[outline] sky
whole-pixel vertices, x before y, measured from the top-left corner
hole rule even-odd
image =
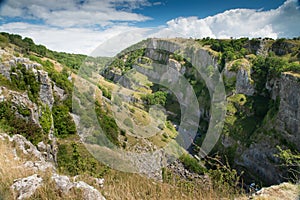
[[[286,37],[290,38],[300,36],[300,4],[299,0],[207,0],[63,0],[8,0],[0,1],[0,31],[13,33],[32,38],[36,43],[44,45],[53,50],[74,53],[93,54],[97,48],[105,56],[112,56],[123,48],[140,40],[149,37],[176,37],[199,38],[208,37],[215,38],[266,37],[277,38]]]

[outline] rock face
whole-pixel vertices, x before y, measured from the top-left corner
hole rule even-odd
[[[268,80],[266,83],[266,88],[270,93],[272,99],[275,100],[276,100],[277,97],[279,97],[280,91],[280,78],[275,78]]]
[[[24,116],[20,114],[16,113],[22,118],[25,118],[39,125],[39,113],[38,106],[30,100],[27,93],[22,93],[10,90],[5,87],[1,86],[0,87],[0,102],[4,101],[9,99],[11,102],[14,108],[18,111],[17,107],[27,109],[31,110],[30,111],[30,115],[28,116]]]
[[[51,108],[52,108],[54,101],[54,99],[53,94],[51,81],[49,77],[48,78],[48,73],[42,70],[38,70],[37,72],[38,76],[38,79],[41,84],[40,86],[40,90],[39,95],[40,99],[43,103],[47,105]]]
[[[53,174],[51,178],[55,182],[57,189],[64,193],[65,194],[67,194],[71,188],[77,188],[82,190],[83,192],[83,196],[84,200],[105,200],[105,199],[100,192],[91,186],[86,183],[82,181],[75,182],[73,183],[67,176],[59,175],[55,173],[56,174]]]
[[[15,198],[18,200],[22,200],[31,197],[40,186],[42,186],[43,179],[39,176],[39,175],[35,174],[34,175],[24,178],[17,179],[11,187],[12,190]]]
[[[236,79],[236,93],[239,93],[244,94],[250,96],[252,96],[253,95],[255,90],[254,89],[254,85],[251,81],[250,72],[249,67],[251,66],[246,67],[242,66],[241,67],[238,71]]]
[[[300,75],[292,74],[287,72],[282,74],[280,82],[280,104],[278,114],[277,125],[277,129],[285,134],[284,136],[298,148],[298,151],[300,151]]]
[[[1,63],[0,66],[0,74],[1,74],[9,80],[10,80],[10,71],[11,67],[8,63],[7,65]]]
[[[257,175],[262,181],[263,179],[265,183],[270,184],[277,184],[281,182],[281,173],[279,169],[273,164],[278,162],[278,158],[275,157],[274,154],[277,153],[276,148],[275,148],[271,145],[268,143],[257,143],[259,144],[254,144],[250,145],[250,147],[244,151],[240,157],[240,158],[235,160],[236,164],[245,168],[250,172]]]
[[[168,59],[168,66],[178,71],[182,74],[184,74],[186,72],[186,68],[183,66],[177,61],[173,59]]]

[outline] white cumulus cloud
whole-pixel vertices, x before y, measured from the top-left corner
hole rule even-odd
[[[183,17],[178,18],[168,21],[167,24],[166,30],[173,32],[175,36],[182,35],[186,37],[191,37],[200,38],[204,37],[223,38],[228,38],[232,37],[236,38],[243,37],[269,37],[273,38],[282,37],[294,37],[300,35],[300,28],[299,24],[300,18],[300,9],[296,0],[287,0],[283,5],[276,9],[265,11],[249,9],[237,9],[229,10],[219,14],[201,19],[194,17],[183,18]]]
[[[46,23],[40,24],[35,24],[28,22],[8,22],[0,25],[0,31],[15,33],[24,36],[33,38],[36,43],[45,45],[49,48],[58,51],[89,54],[94,51],[103,55],[111,56],[114,55],[123,48],[133,43],[148,37],[192,37],[196,38],[211,37],[213,38],[266,37],[276,38],[281,37],[296,37],[300,36],[300,10],[299,5],[296,0],[288,0],[282,5],[276,9],[266,11],[250,9],[232,9],[219,14],[201,19],[194,17],[180,17],[169,21],[163,26],[150,29],[146,28],[140,28],[128,25],[128,22],[148,20],[147,16],[140,15],[132,12],[133,9],[151,5],[147,0],[104,0],[100,1],[94,0],[79,0],[75,4],[73,0],[58,1],[60,0],[47,1],[35,0],[9,0],[8,3],[2,6],[1,17],[10,16],[42,20]],[[121,5],[124,9],[118,10]],[[28,5],[24,9],[22,5]]]

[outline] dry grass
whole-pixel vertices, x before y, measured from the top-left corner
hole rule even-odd
[[[117,172],[113,173],[113,172],[105,177],[105,182],[104,186],[103,191],[104,196],[108,199],[117,200],[144,200],[148,199],[155,200],[166,200],[170,199],[175,200],[187,200],[191,199],[198,200],[204,199],[207,200],[218,199],[220,198],[217,193],[213,191],[211,187],[195,183],[196,182],[189,182],[183,181],[179,183],[175,184],[163,183],[152,180],[141,176],[137,174],[132,174]]]
[[[104,175],[105,180],[103,188],[100,188],[92,177],[88,175],[81,175],[76,181],[82,180],[98,189],[106,198],[108,200],[138,200],[140,199],[145,200],[149,199],[154,200],[166,200],[170,199],[175,200],[201,200],[230,199],[231,195],[225,192],[221,193],[213,189],[210,185],[206,185],[201,181],[188,181],[176,178],[168,179],[167,183],[156,181],[137,174],[125,173],[113,170],[109,170],[109,172]],[[0,140],[0,178],[0,199],[14,199],[10,190],[10,187],[13,183],[15,179],[20,178],[27,177],[35,173],[34,172],[23,167],[16,167],[21,165],[28,159],[21,156],[20,160],[15,159],[14,149],[9,142]],[[78,199],[83,199],[82,191],[78,189],[73,189],[66,195],[61,194],[55,187],[55,183],[51,179],[51,171],[37,173],[43,178],[43,185],[36,190],[35,194],[29,199],[69,199],[73,200]]]
[[[17,166],[23,165],[24,161],[23,159],[19,159],[19,160],[15,159],[14,152],[13,148],[9,145],[8,146],[7,141],[4,141],[0,140],[0,178],[1,176],[0,183],[0,197],[1,195],[3,199],[13,199],[12,193],[10,191],[10,186],[12,185],[14,180],[20,178],[29,176],[33,174],[34,173],[30,170],[26,169],[22,167],[18,168]]]
[[[0,199],[10,200],[15,199],[11,190],[10,189],[11,185],[13,184],[15,179],[27,177],[33,175],[34,173],[33,171],[21,166],[27,161],[26,156],[18,154],[19,159],[16,159],[14,149],[8,141],[4,141],[0,139],[0,195]],[[56,189],[55,184],[51,179],[52,174],[50,170],[45,172],[41,172],[37,173],[43,178],[43,185],[39,188],[37,190],[32,197],[28,198],[33,200],[38,199],[53,199],[57,200],[62,199],[79,200],[83,199],[82,195],[82,191],[78,189],[72,189],[67,195],[63,195]]]

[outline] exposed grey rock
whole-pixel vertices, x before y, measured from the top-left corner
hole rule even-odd
[[[13,191],[14,198],[18,199],[16,200],[22,200],[31,197],[34,193],[42,184],[43,180],[39,175],[35,174],[34,175],[24,178],[22,178],[15,180],[13,185],[11,187],[12,193]]]
[[[73,113],[68,113],[71,115],[76,126],[78,127],[80,122],[80,116]]]
[[[15,57],[12,59],[14,59],[16,63],[26,63],[30,62],[30,59],[29,58],[19,57]]]
[[[37,148],[30,142],[24,137],[20,135],[13,135],[9,140],[15,144],[18,149],[22,151],[23,154],[32,156],[40,161],[46,162],[41,152],[37,150]]]
[[[4,87],[1,87],[2,93],[3,94],[5,94],[3,99],[10,99],[10,100],[17,111],[17,107],[25,108],[30,110],[30,116],[24,116],[20,114],[19,113],[19,117],[24,118],[31,121],[40,126],[39,121],[39,110],[37,105],[30,100],[27,93],[22,93],[10,90]]]
[[[10,72],[11,66],[10,68],[9,64],[7,65],[0,63],[0,74],[1,74],[9,80],[10,80]]]
[[[161,170],[164,165],[164,161],[163,150],[160,150],[156,151],[151,154],[149,152],[147,153],[141,153],[137,154],[133,153],[127,153],[129,154],[128,158],[133,162],[135,166],[138,171],[138,173],[146,175],[148,177],[158,180],[162,180],[162,170]]]
[[[287,138],[290,142],[294,143],[299,152],[300,150],[300,75],[294,75],[290,73],[286,72],[281,75],[280,86],[280,104],[278,114],[277,125],[277,129],[283,133],[285,133],[283,137]]]
[[[263,40],[260,40],[259,47],[256,52],[257,55],[261,55],[264,56],[268,55],[268,50],[269,50],[266,44],[266,42],[263,38]]]
[[[54,101],[53,93],[52,90],[52,86],[50,78],[48,77],[48,73],[42,70],[37,70],[38,77],[38,81],[41,83],[40,88],[39,96],[41,101],[45,104],[46,104],[51,108],[52,108]]]
[[[58,189],[62,192],[66,194],[66,192],[67,194],[72,187],[73,187],[73,183],[70,181],[69,177],[61,175],[59,175],[55,173],[54,173],[51,178],[55,182],[57,189]]]
[[[228,79],[233,78],[237,76],[236,72],[228,70],[227,66],[226,68],[225,66],[224,71],[223,73],[226,79],[227,78]]]
[[[281,183],[281,184],[263,188],[255,193],[252,197],[252,199],[256,200],[263,199],[286,200],[299,200],[300,194],[300,190],[299,185],[295,184],[287,183]]]
[[[262,181],[263,179],[265,183],[270,184],[277,184],[281,182],[282,178],[282,174],[279,169],[274,164],[274,163],[278,163],[278,158],[274,156],[277,152],[275,147],[273,147],[270,141],[270,143],[269,143],[264,142],[262,143],[258,143],[250,145],[250,147],[243,151],[242,156],[241,154],[240,158],[235,160],[235,163],[246,168],[247,170],[248,171],[259,176]],[[271,139],[271,138],[267,140],[271,141]]]
[[[47,147],[44,143],[43,141],[42,141],[38,143],[37,146],[38,150],[41,151],[45,151],[43,152],[47,151]]]
[[[86,200],[105,200],[105,199],[100,192],[93,187],[82,181],[78,181],[80,182],[75,182],[73,185],[73,187],[81,189],[83,192],[83,198]]]
[[[40,171],[45,172],[47,170],[55,171],[55,168],[52,163],[43,161],[27,161],[27,163],[26,161],[22,167],[24,167],[28,169],[32,169],[34,172],[38,172]]]
[[[251,83],[250,70],[249,70],[243,66],[242,65],[238,71],[236,81],[236,93],[241,93],[249,96],[253,95],[255,90],[254,89],[254,84]]]
[[[164,52],[161,52],[154,49],[150,47],[151,48],[146,49],[145,56],[151,58],[153,60],[158,61],[163,63],[167,63],[169,55]],[[155,46],[154,44],[153,46]]]
[[[178,175],[182,178],[187,179],[197,179],[195,178],[199,179],[204,177],[200,175],[199,174],[188,171],[180,161],[176,159],[177,160],[175,160],[169,164],[168,163],[167,168],[173,172],[174,174]]]
[[[66,96],[64,90],[60,88],[54,83],[53,89],[54,93],[58,96],[60,100],[64,100]]]
[[[277,96],[278,98],[280,94],[280,78],[273,78],[271,79],[266,82],[266,86],[265,86],[266,88],[270,93],[272,99],[275,100],[276,100]]]
[[[105,199],[100,192],[93,187],[82,181],[74,182],[74,183],[66,176],[55,174],[52,175],[52,181],[53,179],[55,183],[58,190],[60,190],[63,194],[67,194],[70,190],[72,188],[78,188],[82,190],[83,192],[83,196],[85,200],[105,200]]]
[[[177,61],[173,59],[168,59],[168,66],[178,71],[182,70],[181,69],[181,64]]]
[[[104,183],[105,179],[103,178],[95,178],[96,183],[101,187],[105,186],[104,185]]]

